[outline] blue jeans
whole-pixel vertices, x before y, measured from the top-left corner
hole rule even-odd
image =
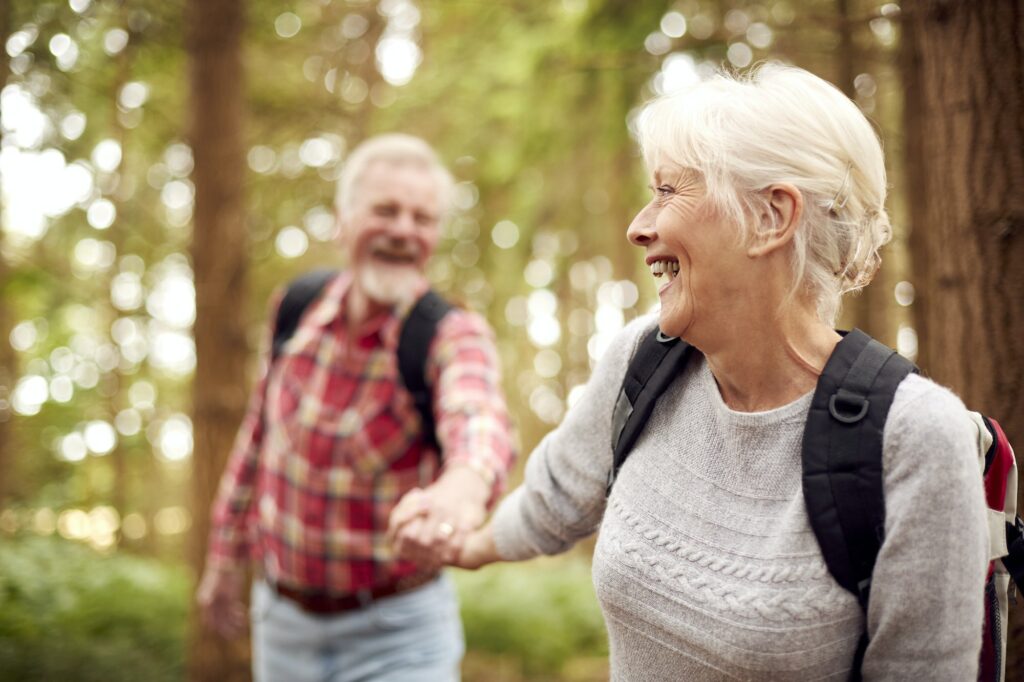
[[[251,613],[254,682],[459,682],[460,664],[465,648],[456,594],[447,575],[437,580],[405,593],[379,600],[362,609],[328,616],[307,613],[292,601],[277,594],[264,581],[253,581]]]

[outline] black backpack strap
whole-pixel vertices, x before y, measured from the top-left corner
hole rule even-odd
[[[855,329],[842,339],[829,359],[818,381],[808,416],[802,447],[803,491],[810,522],[830,572],[840,585],[857,596],[862,608],[867,609],[873,567],[883,538],[885,513],[882,462],[883,429],[898,385],[909,374],[917,371],[915,366],[892,350]]]
[[[406,388],[412,395],[415,406],[421,417],[424,443],[440,451],[435,429],[432,393],[427,381],[426,370],[429,349],[440,322],[454,306],[432,290],[428,290],[414,305],[403,324],[399,339],[397,354],[399,373]]]
[[[294,335],[302,315],[308,307],[320,294],[328,282],[339,273],[334,270],[322,269],[307,273],[290,282],[278,308],[274,327],[271,353],[271,362],[275,361],[280,355],[286,342]]]
[[[681,373],[691,353],[692,346],[675,337],[665,337],[656,326],[641,342],[627,369],[613,413],[612,424],[613,465],[609,471],[606,494],[610,492],[618,473],[651,414],[658,399],[676,377]]]
[[[1006,528],[1008,555],[1002,558],[1003,564],[1020,591],[1024,594],[1024,523],[1018,515],[1013,524],[1007,523]]]

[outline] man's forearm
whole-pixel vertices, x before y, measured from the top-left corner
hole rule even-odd
[[[434,492],[468,503],[477,504],[483,509],[491,495],[491,484],[477,468],[463,463],[455,462],[445,468],[442,474],[430,488]]]

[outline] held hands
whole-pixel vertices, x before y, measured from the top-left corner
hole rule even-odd
[[[241,572],[211,565],[207,565],[197,589],[196,600],[201,610],[202,620],[207,627],[225,638],[233,638],[239,636],[244,630],[247,619],[242,594],[244,578]]]
[[[491,526],[488,524],[470,533],[463,544],[462,549],[451,565],[468,570],[475,570],[483,566],[500,560],[495,544]]]
[[[436,569],[445,564],[461,565],[460,555],[477,541],[473,532],[480,527],[486,515],[486,502],[490,493],[489,486],[477,473],[466,467],[453,466],[432,485],[424,489],[414,488],[400,500],[390,516],[388,536],[397,557],[415,563],[423,569]]]

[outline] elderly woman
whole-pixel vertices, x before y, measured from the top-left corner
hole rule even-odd
[[[626,232],[659,282],[660,313],[631,322],[600,360],[582,398],[530,457],[523,485],[505,499],[488,525],[470,535],[456,563],[467,568],[561,552],[598,530],[592,573],[610,638],[613,680],[844,679],[858,665],[867,679],[971,680],[977,675],[987,554],[986,518],[973,428],[958,397],[916,374],[899,382],[883,432],[884,540],[875,562],[866,615],[854,595],[831,575],[810,524],[802,487],[801,445],[816,383],[841,338],[832,327],[843,294],[867,285],[879,263],[878,250],[891,236],[884,204],[887,183],[880,144],[866,118],[839,90],[803,70],[768,64],[740,79],[720,76],[647,105],[638,122],[652,196]],[[656,324],[666,336],[680,337],[697,350],[667,387],[608,493],[616,402],[631,357]],[[856,652],[866,630],[867,651]]]

